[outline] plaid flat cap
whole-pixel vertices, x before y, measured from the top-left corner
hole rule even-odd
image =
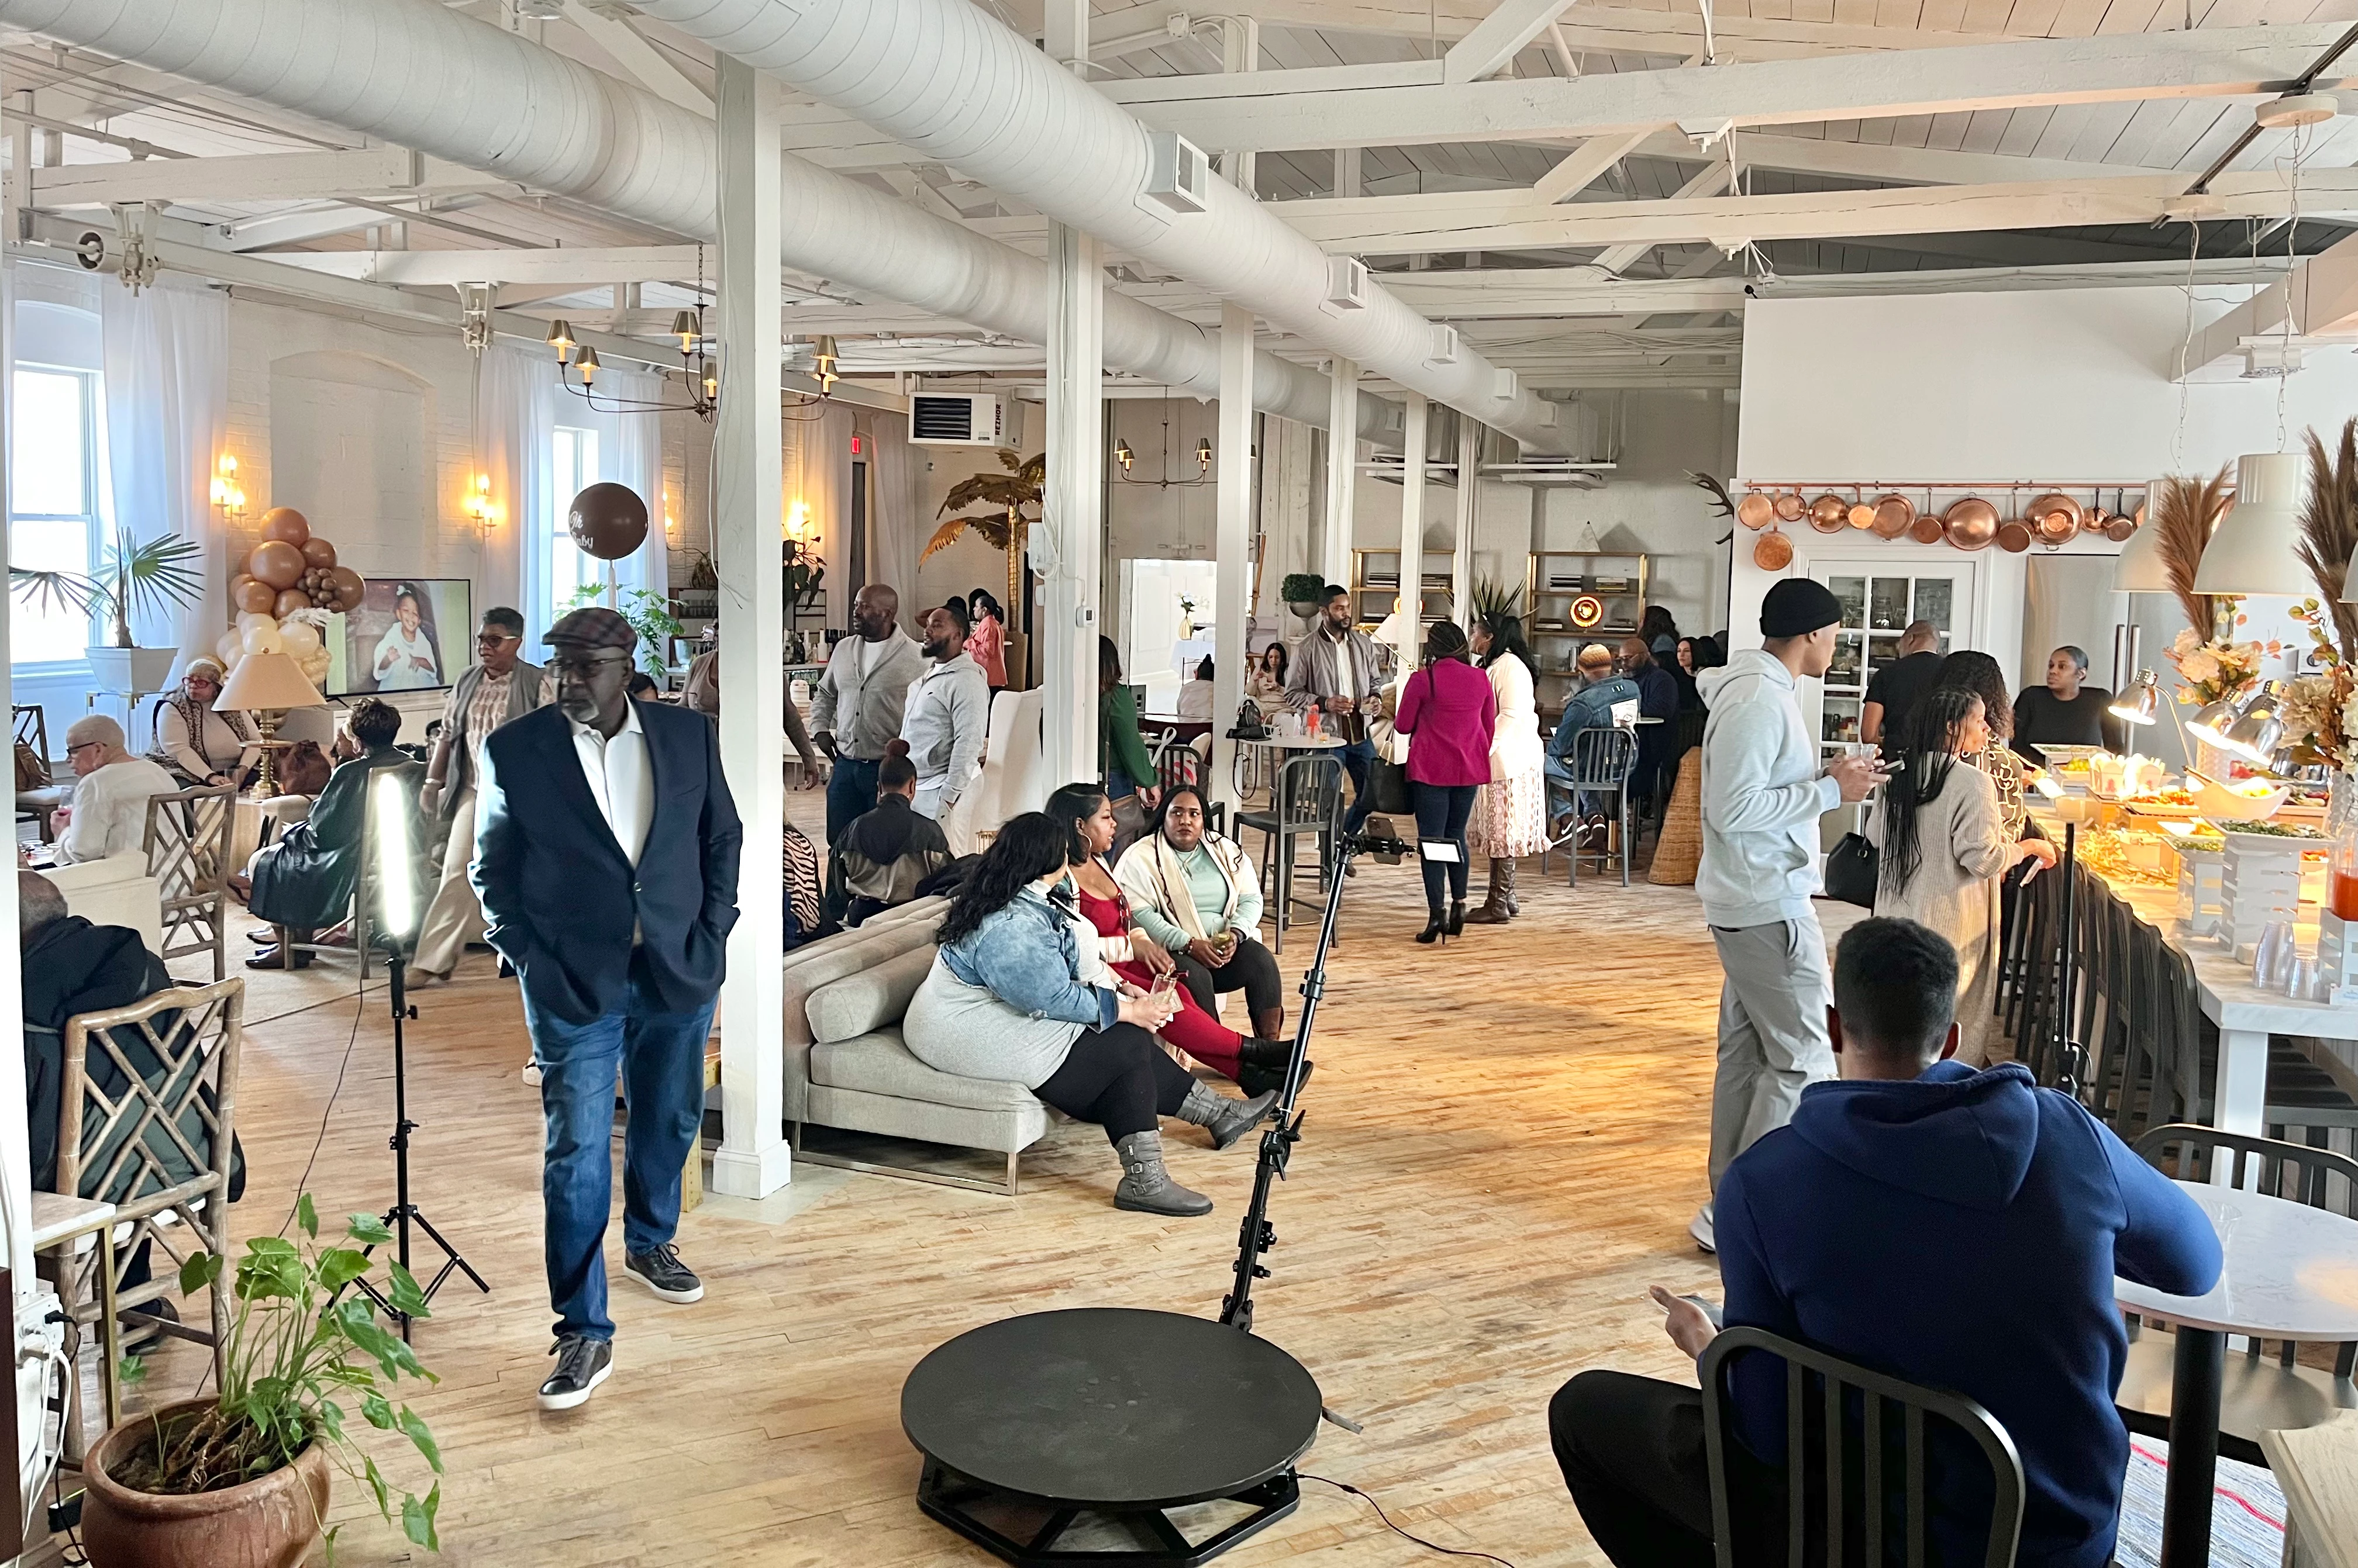
[[[587,649],[614,648],[628,651],[635,649],[637,635],[627,621],[613,610],[594,606],[574,610],[557,621],[544,635],[543,643],[552,646],[569,646]]]

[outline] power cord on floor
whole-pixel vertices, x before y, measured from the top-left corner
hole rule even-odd
[[[303,1172],[296,1184],[288,1213],[276,1234],[282,1237],[294,1221],[324,1140],[332,1111],[340,1097],[357,1040],[357,1034],[367,1008],[368,991],[365,978],[366,957],[363,953],[360,987],[356,996],[355,1016],[336,1081],[322,1114],[318,1134]]]
[[[1448,1548],[1412,1533],[1394,1522],[1372,1496],[1358,1487],[1331,1478],[1297,1471],[1298,1479],[1320,1482],[1366,1501],[1374,1509],[1382,1523],[1395,1533],[1427,1550],[1443,1554],[1483,1560],[1500,1564],[1502,1568],[1516,1568],[1509,1560],[1486,1552]]]

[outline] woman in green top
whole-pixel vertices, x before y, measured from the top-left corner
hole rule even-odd
[[[1156,769],[1140,730],[1135,692],[1124,680],[1119,650],[1113,640],[1101,634],[1099,641],[1099,765],[1107,794],[1113,803],[1120,831],[1111,852],[1115,860],[1143,831],[1148,815],[1159,806],[1161,795]]]

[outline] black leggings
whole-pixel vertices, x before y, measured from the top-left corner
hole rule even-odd
[[[1444,907],[1443,891],[1444,871],[1450,898],[1462,902],[1466,896],[1469,870],[1466,829],[1478,785],[1444,785],[1413,783],[1414,812],[1420,838],[1426,841],[1447,840],[1455,844],[1457,859],[1447,864],[1419,857],[1429,910],[1438,916]]]
[[[1033,1091],[1040,1100],[1071,1118],[1101,1125],[1111,1141],[1158,1128],[1157,1117],[1176,1115],[1196,1080],[1158,1046],[1152,1036],[1137,1025],[1119,1022],[1107,1029],[1084,1029],[1057,1070]]]
[[[1254,939],[1238,933],[1238,949],[1226,965],[1213,969],[1182,950],[1174,953],[1184,985],[1205,1012],[1217,1015],[1216,994],[1243,989],[1253,1020],[1283,1006],[1283,985],[1276,961],[1268,949]]]

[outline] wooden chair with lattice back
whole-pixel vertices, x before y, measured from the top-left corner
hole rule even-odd
[[[147,872],[160,885],[162,945],[159,955],[166,959],[211,952],[217,983],[226,973],[228,890],[237,795],[235,785],[223,784],[150,796],[144,840]]]
[[[45,710],[38,705],[12,705],[12,726],[14,740],[18,748],[28,749],[42,769],[41,776],[53,782],[16,789],[16,821],[34,820],[40,842],[53,841],[52,814],[70,801],[73,792],[73,781],[56,782],[47,739]]]
[[[109,1297],[119,1314],[177,1292],[179,1268],[190,1256],[209,1252],[226,1257],[244,985],[241,976],[207,986],[165,989],[125,1007],[75,1015],[64,1026],[55,1191],[70,1197],[114,1204],[117,1233],[113,1250],[51,1254],[49,1260],[68,1326],[70,1349],[99,1325]],[[224,1271],[209,1290],[211,1328],[165,1320],[162,1331],[213,1349],[215,1387],[221,1384],[231,1281]],[[125,1288],[122,1273],[145,1250],[151,1258],[149,1279]],[[109,1412],[117,1408],[116,1368],[101,1368]],[[102,1257],[112,1258],[115,1278],[103,1282],[95,1276]],[[79,1396],[69,1403],[68,1422],[79,1442]]]

